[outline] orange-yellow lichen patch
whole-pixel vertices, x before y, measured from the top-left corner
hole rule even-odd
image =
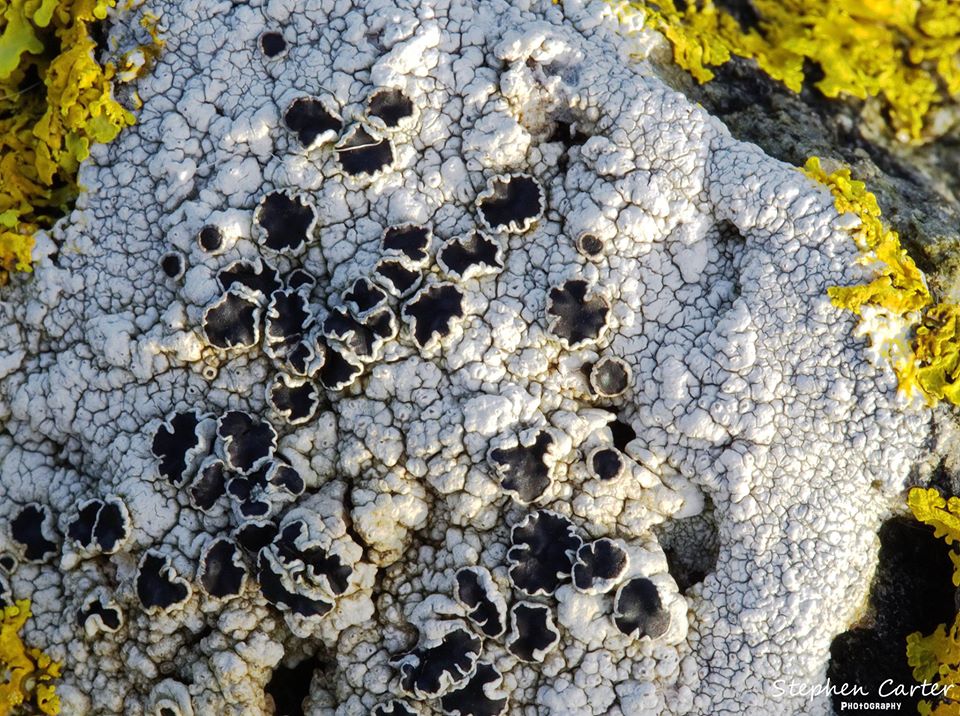
[[[53,715],[60,713],[60,704],[52,682],[60,676],[60,665],[37,649],[26,647],[19,634],[31,614],[29,601],[21,600],[12,605],[4,607],[0,613],[0,716],[8,716],[12,714],[25,712],[23,707],[30,705],[29,712]]]
[[[952,0],[863,0],[859,2],[836,2],[832,0],[750,0],[758,19],[757,27],[744,29],[737,20],[710,0],[693,0],[683,3],[672,0],[610,0],[620,17],[643,12],[645,24],[660,31],[671,42],[675,61],[701,82],[714,78],[712,69],[728,61],[732,55],[755,60],[760,69],[795,92],[803,87],[805,60],[817,64],[824,75],[815,85],[827,97],[880,98],[886,106],[894,129],[901,140],[919,139],[924,129],[924,120],[933,108],[960,94],[960,5]]]
[[[940,695],[946,694],[947,698],[920,702],[919,712],[925,716],[960,716],[960,615],[952,626],[940,625],[929,635],[925,636],[918,631],[907,636],[907,657],[915,679],[938,686]],[[936,537],[943,538],[950,546],[960,542],[960,498],[950,497],[947,501],[933,488],[913,488],[909,493],[908,503],[914,515],[918,520],[934,527]],[[950,555],[954,565],[953,584],[960,587],[960,557],[955,546]]]
[[[919,391],[931,405],[942,399],[960,405],[960,307],[951,303],[936,303],[928,288],[923,274],[901,245],[897,233],[882,221],[881,212],[875,196],[845,168],[829,173],[822,168],[819,159],[812,157],[805,166],[803,172],[830,189],[837,212],[854,214],[861,220],[851,236],[862,253],[862,261],[871,268],[872,279],[866,284],[828,288],[828,294],[835,305],[862,315],[861,329],[871,338],[873,348],[890,362],[897,375],[901,389],[908,393]]]
[[[0,177],[0,282],[9,270],[28,270],[34,232],[51,226],[78,194],[76,178],[79,163],[88,156],[91,143],[108,142],[134,121],[133,114],[114,98],[112,88],[119,71],[113,63],[99,64],[94,57],[95,42],[91,34],[92,24],[105,18],[117,0],[0,0]],[[154,47],[144,53],[147,61],[160,45],[156,39],[155,24],[147,28],[155,36]],[[125,67],[127,79],[137,75]]]

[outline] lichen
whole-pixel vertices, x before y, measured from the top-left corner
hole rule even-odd
[[[907,659],[917,681],[937,684],[939,694],[949,695],[960,686],[960,614],[951,626],[941,624],[927,637],[918,631],[907,636]],[[910,491],[908,503],[917,520],[934,527],[934,535],[952,545],[960,541],[960,497],[950,497],[947,501],[934,488],[915,488]],[[922,716],[955,716],[960,713],[960,703],[947,697],[941,701],[921,701],[919,711]],[[955,548],[950,551],[950,557],[954,565],[953,584],[960,587],[960,555]]]
[[[134,123],[133,114],[113,97],[113,82],[131,80],[148,65],[162,44],[157,36],[155,21],[146,15],[143,23],[153,42],[136,52],[124,55],[117,63],[97,63],[92,29],[116,4],[116,0],[0,0],[0,177],[0,284],[11,270],[28,270],[35,232],[50,227],[78,195],[77,172],[80,163],[88,156],[91,144],[111,141],[123,128]]]
[[[60,713],[60,703],[52,683],[60,674],[60,664],[38,649],[27,647],[21,639],[20,632],[31,614],[29,600],[19,600],[15,604],[3,607],[0,613],[0,716],[7,716],[24,711],[23,706],[28,705],[33,707],[30,712],[54,715]]]
[[[935,109],[960,93],[960,6],[950,0],[921,0],[912,3],[899,0],[869,0],[857,3],[840,3],[829,0],[750,0],[758,20],[756,27],[744,28],[733,16],[709,0],[691,0],[683,4],[669,0],[635,0],[631,2],[614,2],[615,11],[622,19],[643,12],[645,25],[661,32],[671,43],[675,62],[701,83],[714,78],[712,69],[725,63],[734,55],[756,61],[759,69],[798,93],[805,79],[804,61],[818,64],[823,76],[814,85],[827,97],[879,98],[887,109],[892,127],[903,142],[921,138],[925,119]]]
[[[919,392],[931,405],[943,399],[960,405],[960,339],[958,321],[960,306],[947,302],[935,302],[922,272],[901,245],[898,234],[884,222],[875,196],[867,190],[865,184],[852,178],[849,169],[842,168],[827,174],[817,157],[811,157],[803,168],[804,173],[831,189],[837,212],[854,214],[860,223],[850,232],[862,254],[862,262],[871,268],[874,277],[866,284],[830,287],[827,292],[835,306],[855,312],[862,317],[860,331],[870,337],[873,349],[891,363],[904,393]]]

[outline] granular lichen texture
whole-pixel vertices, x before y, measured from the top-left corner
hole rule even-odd
[[[837,2],[833,0],[749,0],[757,19],[756,26],[744,27],[732,15],[709,0],[683,2],[644,0],[612,3],[623,16],[640,10],[647,24],[663,33],[672,44],[675,61],[702,83],[714,77],[712,69],[728,61],[733,55],[755,60],[761,70],[798,93],[805,79],[805,61],[814,62],[823,74],[814,84],[827,97],[879,98],[886,107],[892,127],[903,141],[923,137],[925,118],[938,107],[955,99],[960,90],[960,6],[950,0],[868,0],[861,2]]]
[[[77,207],[38,240],[32,276],[0,289],[0,600],[32,599],[25,639],[64,666],[56,688],[63,713],[72,715],[267,716],[284,709],[309,715],[580,714],[591,716],[825,714],[827,697],[775,692],[773,682],[823,683],[833,637],[859,619],[877,559],[877,529],[903,491],[931,433],[931,412],[922,400],[905,400],[890,361],[868,360],[857,322],[896,333],[927,299],[924,283],[881,226],[855,242],[849,233],[874,207],[848,176],[845,205],[820,183],[733,136],[722,123],[666,83],[661,65],[627,60],[635,47],[603,1],[499,0],[150,0],[168,47],[138,84],[138,121],[80,163]],[[834,305],[829,289],[862,285],[865,298]],[[110,28],[107,43],[138,25],[123,16]],[[884,254],[892,268],[862,262],[866,251]]]
[[[0,187],[0,280],[9,270],[28,270],[35,231],[48,228],[67,210],[78,194],[77,174],[79,163],[89,155],[91,143],[112,141],[123,127],[133,124],[134,115],[114,98],[112,86],[118,71],[115,63],[100,64],[95,57],[96,43],[92,34],[93,24],[104,20],[116,4],[116,0],[0,0]]]

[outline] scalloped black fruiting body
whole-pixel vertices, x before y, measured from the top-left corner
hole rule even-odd
[[[274,357],[284,356],[301,342],[305,333],[313,323],[313,317],[306,297],[295,289],[277,290],[271,295],[264,322],[267,352]]]
[[[344,565],[338,556],[329,554],[322,547],[314,546],[300,547],[307,535],[307,527],[302,521],[294,521],[284,527],[274,543],[277,549],[277,555],[280,562],[289,565],[295,563],[302,564],[309,573],[311,580],[316,582],[322,578],[333,595],[340,595],[346,591],[353,570],[350,566]]]
[[[602,538],[593,542],[585,544],[578,550],[572,573],[574,586],[579,590],[586,593],[605,593],[620,581],[629,566],[629,555],[619,544],[608,538]]]
[[[502,683],[502,676],[493,665],[481,661],[477,665],[474,673],[463,686],[446,694],[441,697],[441,706],[444,714],[463,716],[502,716],[506,711],[508,700],[506,695],[498,698],[489,696],[491,691],[496,694]]]
[[[264,596],[271,604],[282,610],[288,610],[305,617],[321,617],[327,614],[333,607],[332,603],[319,599],[312,599],[303,595],[292,593],[284,587],[279,574],[273,570],[269,561],[265,556],[265,550],[261,550],[257,563],[257,578]]]
[[[625,461],[622,453],[615,448],[598,448],[592,452],[588,458],[588,468],[592,476],[602,480],[610,480],[618,478],[623,473],[625,466]]]
[[[362,320],[358,321],[343,306],[332,309],[323,323],[323,333],[326,338],[335,339],[347,349],[349,353],[363,361],[368,362],[376,359],[385,341],[395,337],[397,333],[397,324],[395,314],[388,307],[366,314]]]
[[[505,604],[497,593],[495,585],[488,571],[482,567],[467,567],[459,569],[455,575],[455,599],[469,609],[468,617],[477,625],[486,637],[495,638],[502,636],[506,629],[506,615],[503,608]]]
[[[550,607],[543,604],[521,601],[511,607],[511,633],[507,641],[507,649],[521,660],[528,662],[542,662],[545,655],[558,645],[560,636],[552,617]]]
[[[583,232],[577,238],[576,243],[576,247],[579,253],[589,259],[594,260],[602,256],[604,248],[604,244],[602,240],[594,234],[587,232]]]
[[[240,594],[247,576],[247,569],[236,545],[231,539],[219,538],[209,544],[204,550],[201,556],[201,563],[197,578],[203,590],[212,597],[223,599]]]
[[[422,279],[421,273],[407,267],[399,260],[381,259],[377,264],[375,270],[375,280],[379,279],[378,283],[393,295],[402,299],[413,293],[418,287]]]
[[[411,333],[418,347],[425,349],[437,341],[441,341],[450,334],[456,321],[464,316],[463,295],[459,288],[451,284],[438,283],[424,288],[402,307],[402,315],[411,321]]]
[[[388,702],[379,704],[372,709],[371,716],[417,716],[417,713],[406,702],[396,699],[394,699]]]
[[[523,233],[530,229],[543,215],[546,208],[546,195],[538,180],[527,174],[511,174],[492,177],[488,182],[486,190],[477,197],[477,206],[483,223],[492,232],[505,231],[515,233]]]
[[[344,303],[355,317],[359,319],[383,305],[387,299],[387,294],[364,276],[355,281],[351,288],[342,293],[341,297]]]
[[[260,341],[260,317],[263,309],[250,290],[243,287],[233,287],[205,310],[203,317],[203,332],[209,344],[223,350],[252,348]]]
[[[275,268],[266,262],[258,259],[256,263],[240,260],[234,262],[217,272],[217,281],[225,292],[236,284],[245,286],[258,294],[258,300],[265,302],[275,291],[281,288],[281,284],[279,274]]]
[[[271,544],[278,534],[278,527],[270,520],[251,520],[243,524],[234,530],[232,535],[236,542],[245,550],[255,555],[263,548]]]
[[[334,141],[342,128],[342,121],[325,107],[322,101],[313,97],[301,97],[292,101],[285,110],[283,118],[284,123],[289,130],[295,133],[301,145],[308,149],[321,144]]]
[[[386,128],[393,128],[399,126],[402,120],[412,116],[414,107],[412,102],[401,90],[391,88],[376,90],[369,98],[367,116],[379,119]]]
[[[130,533],[130,522],[129,515],[125,506],[118,498],[107,498],[99,507],[92,534],[92,541],[99,551],[104,554],[113,554],[126,541]]]
[[[497,242],[476,230],[466,235],[447,241],[437,254],[437,262],[443,272],[449,276],[454,276],[462,280],[493,273],[498,273],[503,269],[502,246]]]
[[[206,252],[213,253],[219,252],[223,247],[223,234],[218,226],[210,224],[203,227],[197,234],[197,240],[200,248]]]
[[[117,632],[123,624],[123,615],[120,609],[112,600],[106,601],[99,595],[86,600],[81,608],[77,610],[76,615],[77,624],[88,633],[102,631],[113,633]]]
[[[630,386],[632,378],[632,371],[629,365],[622,359],[618,357],[604,356],[591,367],[589,375],[589,383],[594,393],[600,397],[609,398],[617,397],[625,393]]]
[[[183,276],[185,269],[185,261],[183,255],[178,252],[168,252],[163,255],[160,260],[160,266],[164,274],[169,278],[175,280]]]
[[[49,509],[44,505],[37,503],[29,503],[20,509],[10,524],[10,534],[13,540],[22,545],[24,549],[23,555],[25,559],[31,562],[38,562],[46,559],[57,552],[57,544],[48,538],[44,533],[44,529],[52,530],[52,521]]]
[[[76,516],[67,525],[67,536],[81,546],[85,548],[93,544],[93,529],[98,515],[103,503],[98,499],[93,499],[81,504]]]
[[[242,411],[229,411],[218,420],[217,434],[224,442],[224,452],[228,467],[243,474],[249,473],[262,460],[272,455],[276,446],[277,434],[270,424],[255,418]]]
[[[356,126],[342,141],[336,145],[336,152],[343,171],[350,176],[373,175],[392,164],[394,160],[393,148],[389,139],[377,139],[361,126]]]
[[[400,685],[404,692],[418,699],[435,698],[465,684],[468,677],[473,673],[482,648],[482,639],[473,634],[466,628],[451,624],[450,629],[436,646],[426,648],[418,647],[395,661],[400,673]]]
[[[609,303],[601,296],[588,296],[588,283],[580,279],[570,279],[561,286],[552,288],[548,297],[547,312],[549,319],[548,329],[551,333],[564,341],[572,349],[600,339],[605,331],[610,310]]]
[[[404,224],[387,227],[384,232],[381,243],[382,249],[385,253],[395,253],[406,257],[412,265],[421,269],[429,259],[429,251],[432,235],[431,227],[414,224]]]
[[[253,217],[254,225],[261,229],[257,233],[257,239],[265,248],[281,253],[297,253],[312,241],[312,232],[317,220],[316,212],[312,204],[299,195],[290,195],[282,191],[274,191],[264,196],[258,204]]]
[[[576,534],[574,525],[563,516],[546,510],[538,510],[513,527],[511,535],[512,545],[507,554],[510,565],[509,574],[514,584],[528,595],[553,594],[559,585],[570,578],[574,556],[583,542]]]
[[[279,372],[275,377],[268,390],[267,399],[272,408],[288,423],[292,425],[298,425],[306,423],[315,418],[320,404],[320,395],[317,386],[310,380],[295,378]]]
[[[545,458],[554,440],[548,432],[540,430],[531,445],[518,445],[514,447],[492,449],[488,454],[488,460],[496,472],[501,485],[506,490],[521,504],[529,504],[543,497],[552,482],[551,470],[546,463]]]
[[[175,413],[158,427],[152,441],[151,452],[159,460],[158,471],[160,476],[166,479],[174,486],[178,486],[184,481],[188,469],[187,456],[202,446],[203,438],[199,431],[202,417],[194,410]]]
[[[225,485],[227,468],[223,460],[215,457],[204,462],[200,467],[196,476],[188,488],[188,493],[191,504],[201,511],[206,512],[210,511],[226,491]]]
[[[621,632],[629,636],[635,634],[639,637],[648,636],[655,639],[663,635],[669,628],[671,619],[670,613],[663,608],[658,590],[651,580],[640,577],[632,579],[624,584],[618,589],[615,600],[614,620],[617,627]]]
[[[323,352],[324,357],[322,366],[319,371],[319,378],[324,387],[332,391],[342,390],[352,384],[361,373],[363,369],[362,365],[349,360],[342,352],[324,343],[320,343],[319,347]]]
[[[268,31],[261,34],[258,41],[259,48],[264,55],[270,58],[276,57],[280,55],[286,50],[287,44],[281,32],[276,31]]]
[[[169,556],[151,549],[146,552],[140,562],[135,583],[137,596],[142,606],[148,610],[156,609],[166,610],[184,602],[189,598],[191,592],[188,582],[177,576],[171,565]]]
[[[300,291],[304,291],[309,289],[316,285],[316,278],[309,272],[301,268],[297,268],[290,272],[284,279],[286,285],[289,290]]]

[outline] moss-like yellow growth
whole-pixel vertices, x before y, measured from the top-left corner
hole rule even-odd
[[[60,704],[52,682],[60,676],[60,665],[37,649],[25,647],[19,633],[30,616],[29,600],[21,600],[10,606],[3,607],[0,613],[0,716],[10,716],[16,713],[36,713],[38,709],[41,714],[54,715],[60,713]],[[27,712],[25,706],[31,707]]]
[[[119,72],[111,62],[102,67],[94,58],[95,42],[91,35],[91,24],[105,18],[117,0],[0,0],[0,187],[0,282],[11,269],[28,270],[34,232],[49,227],[64,213],[78,192],[76,177],[79,163],[88,156],[91,143],[111,141],[121,129],[133,123],[135,117],[112,96],[112,84]],[[155,39],[154,52],[161,46]]]
[[[940,693],[953,698],[921,702],[919,712],[925,716],[960,716],[960,614],[951,627],[940,625],[932,634],[925,636],[918,631],[907,636],[907,658],[917,681],[937,684]],[[935,489],[914,488],[910,491],[908,503],[914,515],[918,520],[934,527],[936,536],[945,539],[951,546],[960,541],[960,498],[954,497],[944,500]],[[960,556],[955,549],[949,553],[954,565],[953,584],[960,587]]]
[[[935,303],[922,273],[902,247],[897,233],[883,222],[876,198],[862,182],[852,179],[849,169],[840,169],[829,174],[822,168],[818,158],[812,157],[805,166],[803,172],[830,189],[838,213],[853,213],[860,218],[860,225],[852,231],[852,236],[863,255],[863,262],[872,267],[874,278],[867,284],[828,288],[828,294],[835,305],[862,315],[868,312],[875,318],[880,314],[887,325],[901,325],[901,330],[871,332],[866,321],[862,326],[873,342],[873,348],[890,361],[897,375],[901,389],[908,393],[918,390],[931,405],[943,399],[960,406],[960,307],[951,303]]]
[[[759,20],[757,27],[744,30],[733,16],[706,0],[690,0],[679,7],[675,0],[610,0],[621,17],[640,10],[645,14],[645,24],[662,32],[672,44],[675,61],[702,83],[714,77],[711,68],[725,63],[733,55],[755,60],[762,71],[797,92],[803,84],[805,59],[819,64],[824,76],[815,85],[827,96],[879,97],[889,110],[890,120],[899,137],[904,140],[920,138],[928,112],[960,92],[960,5],[953,0],[864,0],[857,2],[837,2],[833,0],[750,0]]]

